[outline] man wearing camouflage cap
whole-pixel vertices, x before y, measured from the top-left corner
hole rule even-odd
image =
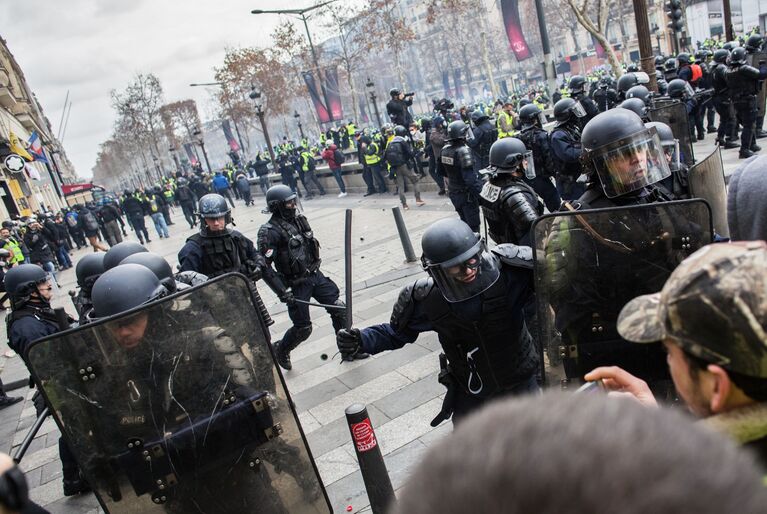
[[[670,372],[678,393],[693,413],[705,419],[706,425],[733,438],[741,444],[755,451],[762,464],[767,466],[767,244],[761,240],[728,244],[713,244],[702,248],[683,261],[671,275],[660,293],[639,296],[624,306],[618,319],[618,333],[627,340],[638,344],[662,341],[667,350]],[[587,381],[602,380],[606,389],[631,394],[643,404],[656,406],[656,401],[645,382],[617,367],[600,367],[584,376]]]

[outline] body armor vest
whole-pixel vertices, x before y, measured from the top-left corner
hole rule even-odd
[[[489,235],[498,244],[507,243],[520,244],[520,240],[529,232],[533,220],[544,213],[544,206],[533,189],[526,184],[519,182],[504,185],[496,201],[492,203],[483,198],[481,204],[483,213],[487,222]],[[509,209],[505,207],[510,204],[517,204],[509,215]],[[526,226],[527,228],[524,232],[518,227]],[[518,195],[525,198],[512,198]],[[508,219],[512,215],[517,219]]]
[[[272,217],[269,223],[265,224],[267,228],[276,230],[281,236],[275,253],[272,257],[276,270],[288,283],[305,277],[318,270],[321,262],[319,255],[319,243],[315,238],[306,218],[299,214],[294,221],[290,222],[276,216]]]
[[[495,284],[478,297],[481,302],[481,316],[471,322],[458,317],[437,287],[432,288],[424,302],[425,312],[432,324],[450,364],[452,373],[459,385],[470,394],[485,398],[497,394],[530,377],[539,365],[531,337],[525,325],[521,309],[517,316],[511,316],[507,299],[508,283],[503,271]]]
[[[241,272],[247,274],[248,270],[244,269],[246,258],[244,254],[245,244],[241,241],[242,235],[236,232],[219,236],[204,236],[198,233],[190,237],[186,241],[193,241],[203,249],[202,262],[202,269],[197,271],[211,278],[230,272]]]
[[[462,159],[458,152],[463,151],[470,153],[469,147],[462,142],[460,145],[454,145],[450,143],[443,148],[440,159],[446,175],[449,181],[451,191],[457,192],[466,190],[468,187],[463,178],[461,165]]]

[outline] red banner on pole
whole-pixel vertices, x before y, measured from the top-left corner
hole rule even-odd
[[[504,26],[509,40],[510,46],[517,60],[520,61],[532,57],[532,53],[524,37],[519,14],[518,4],[518,0],[501,0],[501,8],[504,22]]]
[[[337,66],[331,66],[326,68],[325,69],[325,81],[326,95],[331,118],[334,121],[343,121],[343,111],[339,85],[338,78],[338,71]]]
[[[320,96],[314,76],[311,72],[303,72],[302,74],[317,114],[320,123],[326,123],[331,121],[329,113]]]

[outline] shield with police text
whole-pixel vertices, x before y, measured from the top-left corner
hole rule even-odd
[[[765,105],[767,101],[767,81],[760,81],[758,94],[757,95],[757,102],[758,116],[762,117],[765,116]],[[759,69],[762,64],[760,63],[767,63],[767,53],[763,52],[757,52],[748,55],[750,65],[758,69]]]
[[[330,513],[331,507],[280,372],[274,362],[269,336],[243,275],[229,274],[113,317],[100,320],[35,342],[26,355],[32,374],[86,478],[95,491],[104,511],[112,513],[160,512],[195,513]]]
[[[684,258],[712,240],[711,216],[708,204],[702,200],[695,199],[613,208],[560,212],[540,217],[534,225],[535,282],[540,344],[544,363],[544,375],[549,385],[560,385],[564,388],[598,366],[617,365],[651,383],[665,381],[669,377],[661,344],[638,345],[627,342],[618,335],[616,327],[618,315],[625,304],[636,296],[660,291],[669,275]]]
[[[691,137],[690,126],[685,104],[677,101],[666,101],[662,102],[659,100],[654,103],[652,108],[648,109],[648,115],[651,121],[664,123],[670,127],[674,136],[679,143],[681,161],[690,166],[695,162],[693,147]]]
[[[693,166],[690,170],[688,178],[689,186],[692,197],[701,198],[707,201],[711,208],[715,233],[724,237],[729,237],[729,230],[727,218],[727,191],[720,148],[718,145],[713,152]]]

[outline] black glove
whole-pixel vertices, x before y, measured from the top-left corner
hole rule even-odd
[[[291,307],[295,305],[295,299],[293,293],[290,291],[286,291],[278,298],[289,307]]]
[[[122,232],[123,236],[127,236],[126,237],[128,236],[127,230],[126,232],[125,227],[122,227]]]
[[[353,328],[349,330],[343,329],[338,331],[336,336],[338,349],[341,354],[342,360],[353,360],[353,358],[361,349],[361,334],[359,329]]]

